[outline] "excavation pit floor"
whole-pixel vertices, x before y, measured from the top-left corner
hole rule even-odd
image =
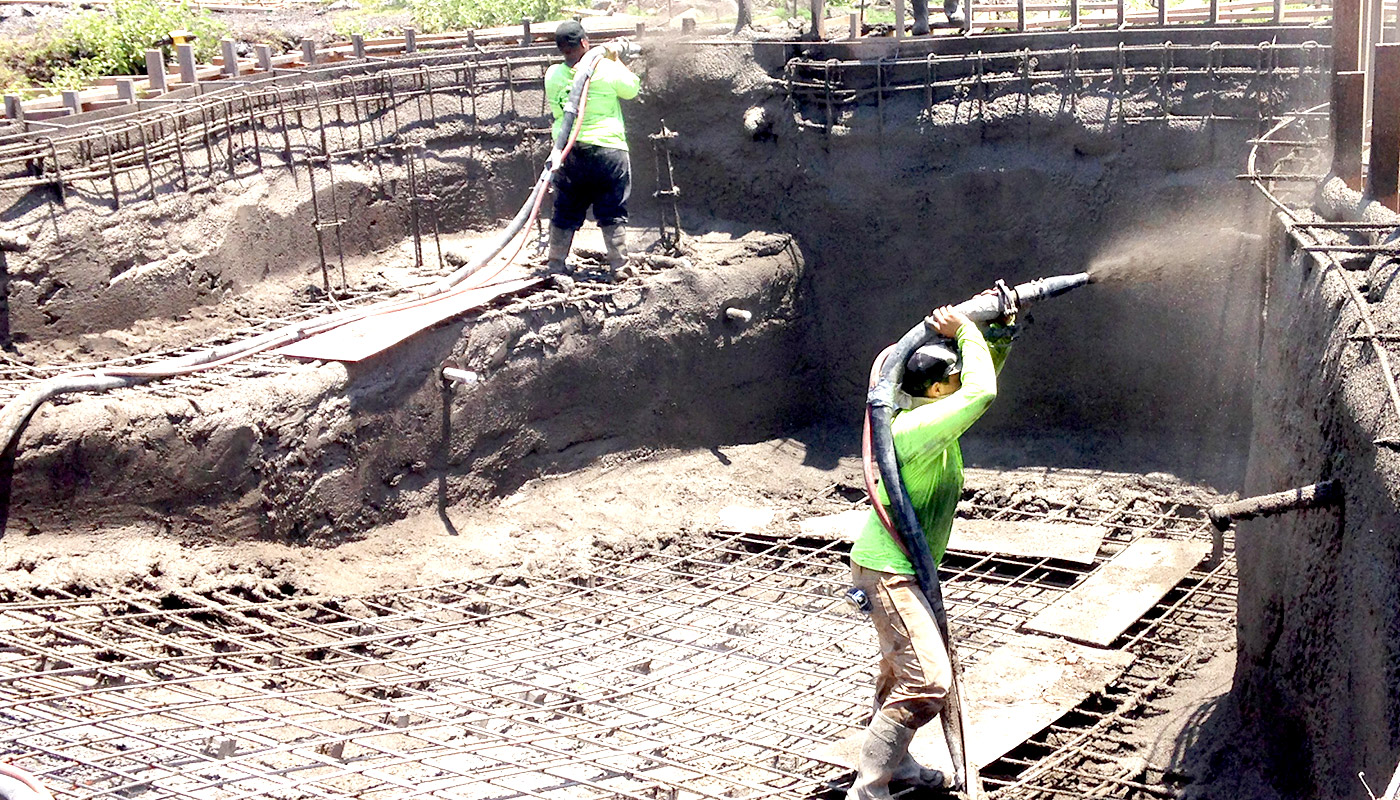
[[[699,798],[836,796],[849,772],[813,756],[857,731],[868,711],[877,648],[871,626],[838,597],[848,583],[843,536],[814,533],[813,521],[860,508],[857,462],[815,436],[704,450],[620,455],[578,472],[538,479],[498,503],[423,514],[330,549],[268,543],[194,547],[131,529],[103,537],[49,534],[1,539],[0,750],[62,798],[525,798]],[[1027,637],[1026,622],[1118,561],[1137,543],[1179,542],[1209,550],[1208,492],[1164,476],[1025,468],[969,471],[962,524],[1084,523],[1104,530],[1092,562],[958,550],[958,535],[942,570],[955,638],[970,677],[999,651]],[[1150,757],[1178,684],[1233,646],[1234,561],[1229,539],[1221,561],[1201,560],[1102,651],[1121,654],[1122,671],[982,769],[987,786],[1002,798],[1126,788],[1129,796],[1160,796]],[[1080,645],[1066,644],[1060,660],[1074,665]]]

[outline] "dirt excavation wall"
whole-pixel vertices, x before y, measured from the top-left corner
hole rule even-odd
[[[1343,509],[1314,510],[1240,524],[1236,541],[1240,567],[1239,616],[1241,620],[1236,685],[1240,706],[1262,746],[1276,786],[1283,797],[1344,798],[1358,800],[1369,796],[1357,776],[1362,771],[1378,794],[1395,770],[1400,744],[1400,476],[1400,452],[1375,440],[1395,437],[1397,424],[1371,344],[1349,337],[1362,328],[1357,306],[1338,272],[1325,269],[1311,256],[1291,252],[1274,263],[1245,494],[1260,494],[1330,479],[1342,481],[1346,497]],[[1395,288],[1377,279],[1378,294],[1368,310],[1381,329],[1393,328],[1400,302]]]

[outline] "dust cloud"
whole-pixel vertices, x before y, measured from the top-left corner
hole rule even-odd
[[[1087,270],[1095,283],[1116,283],[1173,282],[1218,273],[1248,257],[1263,241],[1262,235],[1241,228],[1220,224],[1230,218],[1217,216],[1212,219],[1197,217],[1177,219],[1167,226],[1129,232],[1110,242],[1091,259]]]

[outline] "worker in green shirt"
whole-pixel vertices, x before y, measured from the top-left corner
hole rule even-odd
[[[620,102],[637,96],[641,80],[617,59],[617,50],[609,47],[606,58],[599,61],[592,76],[584,102],[584,109],[574,144],[552,178],[555,195],[548,250],[548,268],[552,271],[563,271],[575,232],[582,226],[589,206],[602,230],[610,269],[614,272],[626,262],[627,201],[631,190],[630,160]],[[554,136],[558,139],[565,107],[575,76],[575,67],[589,49],[589,39],[580,22],[570,20],[558,24],[555,35],[556,45],[564,57],[564,63],[552,65],[545,75],[545,91],[555,119]]]
[[[856,778],[846,800],[886,800],[891,780],[933,788],[949,788],[952,778],[918,764],[907,752],[917,729],[936,718],[944,705],[952,675],[947,647],[909,559],[873,509],[851,551],[853,584],[867,596],[881,651],[874,712],[859,753]],[[916,510],[934,561],[940,561],[946,549],[963,484],[963,468],[958,438],[985,412],[997,395],[997,373],[1009,347],[1009,336],[991,348],[975,323],[949,305],[933,311],[929,321],[940,335],[956,343],[956,351],[941,343],[923,346],[907,359],[901,388],[909,396],[908,409],[896,413],[891,430],[900,466],[901,479]],[[878,502],[889,505],[884,485],[877,492]]]

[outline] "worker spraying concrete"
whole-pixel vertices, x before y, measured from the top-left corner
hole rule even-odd
[[[996,287],[956,306],[941,306],[876,358],[867,405],[865,448],[866,485],[873,509],[851,552],[854,601],[871,614],[882,651],[873,714],[857,756],[857,774],[846,800],[886,800],[891,781],[980,796],[979,780],[965,744],[966,704],[959,695],[960,669],[950,637],[937,569],[948,542],[963,482],[959,437],[985,412],[997,395],[997,376],[1009,351],[1018,312],[1026,304],[1061,294],[1091,281],[1087,272],[1043,279],[1011,287],[1000,281]],[[954,768],[952,776],[926,767],[912,759],[908,749],[918,729],[941,715]]]

